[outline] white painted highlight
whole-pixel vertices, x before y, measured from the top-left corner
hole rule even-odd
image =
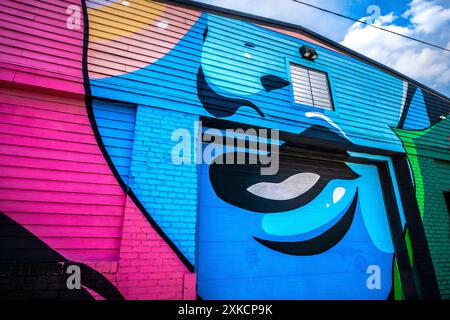
[[[340,201],[345,194],[346,193],[346,189],[342,187],[338,187],[334,189],[333,194],[333,203],[335,204]]]
[[[244,53],[244,57],[251,59],[252,57],[253,56],[249,53]]]
[[[305,115],[306,117],[311,118],[317,117],[322,119],[326,121],[335,128],[345,137],[349,140],[351,140],[343,130],[332,120],[327,116],[319,112],[306,112]]]
[[[408,82],[404,81],[403,82],[402,97],[401,110],[400,108],[399,119],[400,119],[403,113],[403,111],[405,106],[407,91],[408,86]]]
[[[165,21],[161,21],[157,22],[156,26],[162,29],[166,29],[169,25],[169,23]]]
[[[246,189],[253,194],[260,197],[272,200],[289,200],[297,197],[303,194],[312,188],[317,182],[320,178],[320,176],[314,173],[305,172],[299,173],[292,176],[279,183],[262,182],[253,185]]]
[[[127,6],[129,6],[131,4],[127,1],[122,1],[122,5]]]

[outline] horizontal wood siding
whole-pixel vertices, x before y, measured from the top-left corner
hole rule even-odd
[[[282,28],[266,28],[241,18],[237,19],[214,12],[204,13],[200,9],[156,1],[129,1],[129,6],[102,6],[98,0],[90,0],[89,20],[95,23],[90,27],[89,68],[93,94],[100,97],[188,112],[205,116],[211,116],[202,106],[197,97],[196,80],[200,64],[215,88],[234,96],[246,97],[252,92],[251,101],[261,108],[267,117],[263,119],[251,109],[242,108],[231,120],[295,132],[300,132],[311,124],[304,114],[309,111],[323,112],[324,109],[293,103],[292,88],[285,88],[265,94],[263,89],[256,93],[256,87],[261,86],[258,74],[271,74],[285,79],[289,77],[289,62],[328,73],[335,111],[325,113],[357,143],[371,147],[403,152],[402,144],[391,129],[399,123],[406,92],[405,81],[367,63],[317,44],[317,39],[307,38],[302,33]],[[301,58],[298,50],[302,44],[312,45],[318,51],[319,57],[314,63]],[[443,114],[450,109],[449,102],[438,98],[436,104],[436,114]],[[426,123],[426,112],[416,112],[411,116],[419,123]],[[243,54],[251,52],[251,58],[242,58]],[[249,42],[253,47],[245,47]],[[423,102],[413,101],[415,105]]]
[[[124,210],[125,196],[111,172],[98,146],[92,131],[82,98],[66,98],[28,90],[22,90],[5,87],[0,89],[0,210],[25,227],[67,258],[75,260],[114,260],[118,258]],[[18,239],[13,239],[14,235],[1,234],[1,243],[14,247]]]
[[[93,102],[93,110],[95,115],[97,126],[103,142],[114,165],[125,184],[128,185],[129,179],[133,143],[136,119],[136,106],[127,104],[114,103],[95,100]]]
[[[82,94],[84,93],[82,69],[83,35],[83,21],[81,0],[60,0],[56,1],[48,0],[4,0],[0,12],[0,31],[2,39],[0,47],[0,79],[2,80]],[[81,16],[79,28],[73,29],[68,28],[66,22],[69,17],[67,7],[74,5],[80,10]]]

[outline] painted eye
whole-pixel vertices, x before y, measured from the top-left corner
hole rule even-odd
[[[305,193],[313,187],[317,183],[320,178],[318,174],[307,172],[302,172],[291,176],[283,181],[278,183],[265,182],[261,182],[253,185],[247,188],[248,191],[257,196],[268,199],[273,200],[290,200],[295,198]]]
[[[289,211],[305,205],[317,197],[330,181],[337,179],[352,180],[360,177],[349,166],[342,162],[338,162],[304,158],[300,159],[284,154],[284,145],[280,147],[279,164],[279,171],[274,175],[261,175],[261,164],[227,164],[225,160],[219,157],[239,159],[248,159],[249,152],[234,151],[234,155],[224,154],[218,156],[209,168],[209,175],[212,186],[217,196],[224,201],[234,206],[247,210],[260,213],[275,213]],[[342,196],[342,190],[339,190],[333,198],[337,202]]]

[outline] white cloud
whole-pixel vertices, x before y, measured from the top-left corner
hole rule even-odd
[[[437,48],[430,47],[414,41],[355,22],[350,28],[341,43],[346,46],[386,65],[410,77],[448,94],[450,90],[449,86],[450,78],[450,53]],[[448,27],[450,20],[450,9],[446,9],[432,1],[420,0],[413,0],[409,5],[409,9],[400,16],[408,21],[406,27],[395,23],[400,19],[391,12],[374,20],[374,25],[408,36],[421,39],[426,39],[430,42],[446,41],[444,45],[450,48],[450,36],[448,32]]]
[[[405,12],[401,17],[409,18],[416,28],[417,32],[422,32],[427,34],[435,32],[439,30],[439,28],[450,20],[450,8],[446,9],[439,5],[431,1],[413,0],[410,5],[410,9]]]

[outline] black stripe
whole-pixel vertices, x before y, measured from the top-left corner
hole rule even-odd
[[[404,154],[393,158],[393,162],[395,174],[398,184],[406,221],[409,232],[413,254],[414,272],[418,277],[420,287],[419,289],[423,299],[437,300],[441,298],[433,263],[429,249],[419,208],[417,201],[415,189],[412,182],[407,158]]]

